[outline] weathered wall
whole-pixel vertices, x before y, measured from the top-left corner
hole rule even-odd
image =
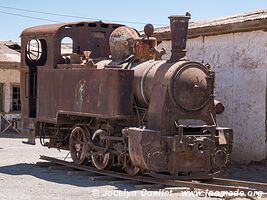
[[[21,113],[15,113],[10,112],[11,104],[12,100],[11,91],[11,86],[14,85],[19,85],[20,83],[20,73],[19,69],[15,69],[11,68],[12,69],[4,68],[0,68],[0,83],[3,83],[4,102],[4,112],[8,114],[5,115],[7,119],[14,118],[18,118],[20,114]]]
[[[217,99],[223,102],[225,106],[225,112],[217,117],[219,125],[231,127],[234,129],[234,133],[233,160],[243,163],[247,163],[253,160],[258,161],[264,159],[267,153],[265,124],[266,118],[266,93],[267,41],[267,33],[262,31],[256,31],[252,32],[247,32],[194,38],[188,40],[188,58],[194,60],[208,62],[216,72],[216,85],[215,94]],[[168,49],[165,58],[169,58],[170,54],[171,45],[170,41],[163,41],[159,46]]]

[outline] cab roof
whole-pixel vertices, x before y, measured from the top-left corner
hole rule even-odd
[[[110,23],[108,23],[100,21],[88,21],[86,22],[77,22],[69,23],[53,24],[36,26],[25,29],[21,34],[20,37],[35,36],[41,36],[57,34],[59,30],[64,29],[68,29],[68,28],[85,26],[92,27],[105,27],[112,26],[117,27],[122,26],[122,24]]]

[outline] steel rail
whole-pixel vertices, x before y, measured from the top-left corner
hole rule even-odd
[[[93,167],[82,165],[77,165],[72,162],[70,162],[47,156],[41,155],[40,159],[52,162],[61,165],[67,166],[76,169],[95,173],[99,174],[128,180],[132,180],[149,183],[160,184],[167,186],[178,187],[186,187],[194,189],[210,190],[219,191],[242,191],[247,192],[258,189],[263,190],[267,190],[267,184],[261,183],[251,182],[232,180],[222,179],[216,178],[211,180],[210,182],[206,180],[203,182],[190,181],[174,180],[170,180],[151,177],[145,176],[132,176],[128,174],[107,170],[99,170]],[[225,184],[227,185],[220,185]]]
[[[204,180],[202,181],[206,183],[217,184],[229,185],[236,186],[240,186],[244,187],[251,188],[258,190],[262,190],[267,191],[267,184],[265,183],[256,182],[246,181],[237,180],[229,179],[218,178],[214,178],[212,179]]]

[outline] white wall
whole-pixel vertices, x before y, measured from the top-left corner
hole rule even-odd
[[[14,118],[18,118],[20,117],[20,113],[10,113],[11,104],[12,100],[11,87],[13,85],[19,85],[20,83],[20,73],[19,69],[1,69],[0,67],[0,83],[3,83],[4,102],[4,112],[7,113],[9,113],[4,116],[8,119]]]
[[[222,35],[201,37],[189,39],[187,47],[188,51],[187,57],[192,60],[208,62],[216,72],[216,83],[215,94],[217,99],[221,101],[225,106],[225,112],[217,117],[218,122],[220,126],[232,127],[234,130],[234,142],[232,159],[240,163],[247,163],[251,161],[258,161],[264,159],[267,153],[265,124],[266,118],[266,93],[267,43],[267,33],[262,31],[256,31],[252,32],[236,33]],[[159,46],[167,49],[166,59],[170,56],[171,41],[163,41]]]

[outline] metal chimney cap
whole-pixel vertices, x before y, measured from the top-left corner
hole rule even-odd
[[[181,19],[191,19],[191,16],[179,15],[172,15],[167,18],[172,19],[178,19],[176,18]]]
[[[187,11],[185,15],[173,15],[169,16],[169,19],[177,18],[176,19],[178,18],[181,19],[191,19],[191,14],[188,12]]]

